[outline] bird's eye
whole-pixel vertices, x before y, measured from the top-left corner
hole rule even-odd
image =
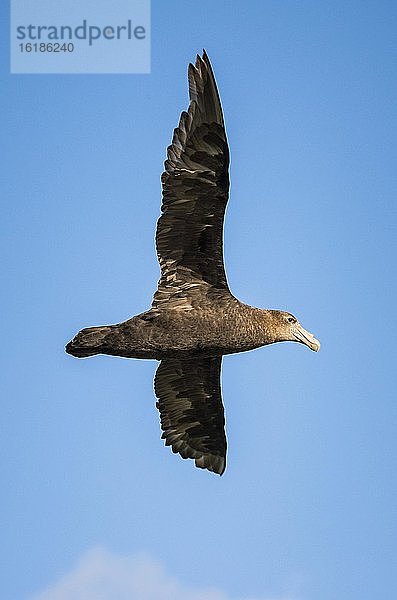
[[[297,320],[293,317],[288,317],[288,322],[293,323],[297,322],[295,321]]]

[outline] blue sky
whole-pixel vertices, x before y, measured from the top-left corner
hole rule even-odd
[[[396,456],[395,281],[393,274],[396,252],[396,4],[392,2],[190,2],[152,2],[152,71],[150,75],[9,75],[8,14],[2,6],[1,98],[3,295],[1,478],[1,598],[8,600],[172,600],[393,600],[396,595]],[[229,446],[228,469],[222,478],[198,470],[163,447],[152,387],[155,362],[101,357],[78,361],[64,353],[63,346],[81,327],[121,321],[149,307],[159,273],[152,239],[160,205],[160,172],[173,129],[187,103],[186,65],[204,46],[211,58],[221,93],[231,153],[231,196],[225,228],[225,258],[230,287],[240,299],[257,306],[290,310],[322,341],[318,355],[297,344],[279,344],[223,360],[223,389]]]

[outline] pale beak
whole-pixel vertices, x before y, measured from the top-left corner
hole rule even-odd
[[[297,341],[306,345],[312,350],[317,352],[320,348],[320,342],[315,338],[313,334],[304,329],[298,322],[293,330],[293,334]]]

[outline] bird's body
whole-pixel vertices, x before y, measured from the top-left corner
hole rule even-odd
[[[161,277],[150,309],[119,324],[87,328],[80,331],[66,347],[67,352],[79,358],[102,354],[133,358],[155,359],[161,361],[156,373],[154,385],[164,438],[169,445],[184,458],[194,458],[196,466],[222,474],[226,465],[226,441],[220,383],[222,355],[241,352],[282,341],[298,341],[317,351],[320,343],[303,328],[294,316],[284,311],[259,309],[244,304],[234,297],[228,287],[223,261],[223,224],[229,189],[229,153],[221,106],[215,80],[208,57],[204,52],[202,58],[197,56],[195,65],[189,64],[189,83],[190,103],[188,111],[183,113],[168,150],[162,181],[163,191],[162,213],[157,223],[156,245],[161,271]]]
[[[127,358],[161,359],[178,356],[219,356],[247,351],[278,341],[274,314],[278,312],[255,308],[244,304],[231,297],[229,302],[214,302],[211,306],[190,310],[168,309],[150,310],[117,325],[84,329],[74,343],[76,356],[80,351],[80,358],[97,354],[111,354]]]

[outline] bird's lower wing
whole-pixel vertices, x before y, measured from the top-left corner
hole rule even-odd
[[[224,411],[221,395],[220,374],[222,357],[194,357],[186,359],[172,358],[163,359],[157,370],[154,383],[155,391],[158,401],[156,405],[160,412],[161,427],[163,432],[162,436],[166,445],[170,445],[174,453],[179,453],[182,457],[195,459],[196,466],[220,474],[224,472],[226,465],[226,451],[227,445],[224,427],[225,426]]]

